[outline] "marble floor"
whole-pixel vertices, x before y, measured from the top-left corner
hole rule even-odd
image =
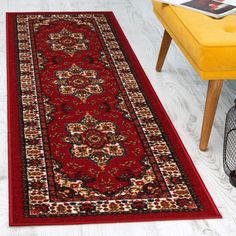
[[[151,0],[50,0],[0,0],[0,6],[0,122],[0,227],[0,236],[46,236],[53,235],[62,236],[66,235],[77,236],[87,236],[91,235],[114,236],[122,235],[149,236],[153,235],[158,236],[196,236],[202,235],[211,236],[234,236],[236,232],[236,189],[229,184],[228,179],[223,172],[222,163],[223,136],[226,111],[231,107],[236,96],[236,81],[225,81],[218,107],[208,151],[204,152],[199,151],[198,147],[204,103],[207,86],[207,81],[201,81],[174,43],[171,45],[162,73],[157,73],[154,69],[163,32],[163,29],[153,14]],[[5,12],[34,11],[97,11],[113,11],[139,60],[175,127],[218,208],[224,219],[211,220],[164,221],[160,222],[132,223],[102,224],[84,225],[32,227],[8,227],[8,198],[7,123],[6,70],[6,29]]]

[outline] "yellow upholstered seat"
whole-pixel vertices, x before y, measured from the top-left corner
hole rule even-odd
[[[153,1],[154,11],[157,16],[165,28],[181,49],[189,61],[202,78],[207,80],[216,79],[236,79],[236,15],[227,16],[221,19],[214,19],[205,15],[181,8]]]
[[[172,39],[174,40],[201,78],[205,80],[209,80],[203,122],[199,148],[202,150],[206,150],[208,143],[214,118],[217,105],[224,79],[236,79],[236,15],[232,15],[219,19],[215,19],[210,17],[190,10],[161,3],[153,0],[153,5],[155,14],[161,22],[165,30],[159,55],[156,69],[160,72],[164,62],[166,54]]]

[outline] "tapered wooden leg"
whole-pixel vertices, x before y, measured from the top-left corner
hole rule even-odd
[[[156,70],[159,72],[161,71],[164,61],[170,45],[172,39],[168,32],[165,29],[164,33],[161,46],[157,62],[156,66]]]
[[[203,119],[201,135],[200,142],[199,146],[200,150],[204,151],[207,149],[208,145],[208,143],[212,127],[217,106],[222,87],[223,83],[223,80],[210,80],[208,84],[208,88],[206,100],[205,105],[204,117]]]

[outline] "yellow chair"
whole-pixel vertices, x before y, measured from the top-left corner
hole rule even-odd
[[[232,15],[219,19],[214,19],[205,15],[198,13],[179,7],[172,6],[158,2],[153,0],[153,5],[155,14],[162,24],[165,29],[157,63],[156,70],[160,72],[172,39],[173,39],[193,67],[203,80],[209,80],[208,85],[208,90],[206,100],[199,148],[203,151],[207,149],[209,139],[217,105],[224,79],[236,79],[236,15]]]

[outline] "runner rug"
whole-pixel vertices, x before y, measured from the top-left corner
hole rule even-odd
[[[82,13],[9,13],[7,17],[8,69],[8,105],[9,139],[10,217],[10,225],[78,224],[83,223],[116,222],[216,218],[220,215],[197,172],[167,115],[149,82],[114,16],[111,12],[84,12]]]

